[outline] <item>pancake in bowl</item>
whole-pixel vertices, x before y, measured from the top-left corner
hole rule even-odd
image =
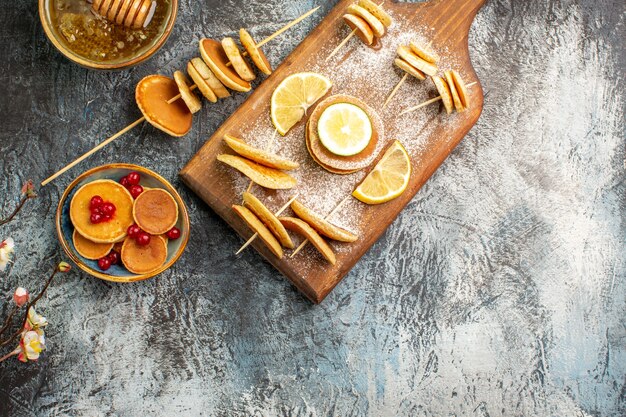
[[[122,247],[121,254],[121,260],[127,270],[135,274],[146,274],[154,271],[161,267],[166,262],[167,256],[167,240],[160,236],[151,236],[150,243],[144,246],[138,245],[135,239],[126,239]]]
[[[91,241],[97,243],[114,243],[123,239],[129,226],[133,224],[133,198],[127,189],[123,186],[112,180],[96,180],[81,187],[74,195],[70,204],[70,218],[76,230],[81,235]],[[113,218],[109,221],[94,224],[90,220],[91,213],[90,208],[90,202],[93,196],[100,196],[107,202],[113,203],[116,209]]]
[[[136,198],[133,210],[133,216],[136,223],[142,230],[152,235],[159,235],[164,234],[174,227],[178,219],[178,205],[172,196],[166,190],[154,188],[145,191]]]
[[[114,245],[113,243],[96,243],[84,237],[75,229],[72,236],[74,246],[77,252],[83,257],[90,260],[97,260],[109,254],[112,249],[113,249]]]

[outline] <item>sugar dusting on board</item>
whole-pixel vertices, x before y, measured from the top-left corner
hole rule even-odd
[[[421,81],[410,76],[391,102],[384,109],[382,104],[405,73],[393,65],[398,45],[407,45],[412,41],[425,45],[430,43],[429,35],[430,29],[413,27],[401,17],[392,14],[394,22],[381,42],[380,49],[369,48],[356,38],[351,39],[338,54],[327,61],[325,59],[337,45],[326,45],[319,54],[310,58],[304,70],[326,75],[333,83],[331,95],[345,94],[357,97],[375,110],[386,123],[376,151],[379,156],[393,140],[398,140],[405,146],[413,162],[418,161],[429,138],[440,140],[442,138],[432,138],[432,133],[438,121],[450,124],[458,123],[464,116],[462,112],[448,115],[441,111],[439,102],[405,115],[399,115],[403,110],[439,95],[430,79]],[[241,133],[242,139],[254,146],[271,151],[302,164],[299,170],[290,172],[298,181],[297,189],[271,192],[253,184],[251,189],[269,208],[276,211],[289,199],[297,194],[300,201],[324,217],[341,205],[328,220],[336,225],[361,234],[366,226],[360,221],[365,205],[352,198],[346,199],[369,172],[369,168],[349,175],[332,174],[323,169],[310,157],[305,144],[305,121],[298,124],[284,137],[278,135],[268,115],[251,122]],[[455,69],[464,75],[455,58],[446,48],[438,49],[433,45],[440,58],[439,67],[445,69]],[[306,256],[298,256],[298,262],[313,265],[318,262],[314,249],[309,248]],[[248,188],[250,181],[233,171],[232,175],[240,178],[233,183],[242,192]],[[337,252],[350,251],[350,245],[334,242],[329,242]],[[349,35],[349,29],[339,21],[337,29],[343,35]],[[365,98],[362,93],[362,85],[368,85],[368,94]],[[283,215],[293,215],[288,209]],[[314,108],[310,108],[306,117],[312,112]]]

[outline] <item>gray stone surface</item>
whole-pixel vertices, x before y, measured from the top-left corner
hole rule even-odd
[[[58,198],[70,180],[85,169],[108,162],[134,162],[157,170],[177,184],[190,209],[194,229],[187,253],[174,268],[151,282],[113,286],[75,272],[58,280],[39,306],[51,323],[47,331],[49,349],[38,363],[23,365],[14,360],[0,364],[0,414],[15,416],[185,415],[394,416],[626,415],[626,290],[626,186],[624,172],[625,11],[624,1],[493,0],[478,14],[469,39],[474,64],[487,92],[484,113],[476,127],[374,247],[320,307],[312,305],[253,251],[234,257],[240,239],[175,177],[178,171],[225,118],[247,97],[241,94],[201,110],[188,137],[173,140],[144,124],[42,191],[11,225],[0,227],[0,237],[12,236],[17,241],[17,259],[9,273],[0,273],[0,310],[6,311],[10,294],[17,284],[35,288],[62,255],[54,234],[53,217]],[[183,0],[173,37],[153,60],[129,71],[108,73],[88,71],[65,61],[44,37],[34,2],[18,1],[0,10],[0,211],[10,210],[25,178],[40,180],[140,115],[133,101],[133,87],[144,74],[170,73],[196,54],[196,42],[203,36],[219,38],[243,26],[264,36],[318,3],[324,11],[267,48],[272,62],[280,62],[304,37],[334,3],[308,0],[239,1]]]

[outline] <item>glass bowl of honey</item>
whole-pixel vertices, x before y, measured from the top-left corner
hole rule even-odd
[[[82,66],[94,69],[111,70],[127,68],[143,62],[161,48],[171,33],[177,14],[178,0],[85,0],[39,0],[39,12],[44,31],[51,42],[65,57]],[[138,22],[141,14],[142,20]]]

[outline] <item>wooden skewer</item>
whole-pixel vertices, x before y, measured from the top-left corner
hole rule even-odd
[[[401,112],[400,115],[404,115],[404,114],[412,112],[428,105],[438,101],[443,97],[439,96],[436,96],[438,97],[433,98],[413,107],[407,109]],[[477,84],[477,82],[473,82],[468,84],[467,83],[466,87],[470,87],[476,84]]]
[[[327,63],[338,51],[342,49],[345,44],[356,34],[357,30],[358,29],[355,29],[336,47],[326,59]]]
[[[324,219],[325,220],[329,219],[331,217],[336,213],[337,213],[342,206],[353,196],[349,195],[341,201]],[[289,257],[292,258],[300,252],[309,242],[308,240],[304,240],[297,249],[295,249],[293,253]]]
[[[42,187],[48,184],[96,152],[112,142],[146,120],[144,116],[124,128],[107,139],[92,149],[73,161],[41,183]],[[259,47],[266,44],[278,36],[302,21],[317,11],[322,6],[318,6],[292,21],[280,29],[258,43],[256,47]],[[181,98],[180,93],[167,101],[168,105]],[[195,85],[190,86],[190,90],[194,90],[198,87]]]
[[[410,73],[405,73],[401,80],[398,83],[394,89],[393,89],[383,105],[384,109],[401,87],[408,77]]]
[[[251,244],[252,244],[254,240],[258,237],[258,233],[255,233],[254,235],[250,237],[246,243],[234,254],[238,255]],[[278,216],[284,212],[298,196],[298,194],[296,194],[282,207],[274,214]]]

